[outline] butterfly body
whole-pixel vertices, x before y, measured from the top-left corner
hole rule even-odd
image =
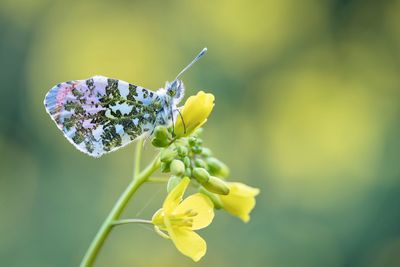
[[[168,87],[162,88],[155,92],[123,81],[102,76],[95,76],[85,80],[78,80],[61,83],[53,87],[46,96],[44,102],[47,111],[68,140],[79,150],[94,157],[99,157],[105,153],[111,152],[126,145],[140,136],[151,134],[155,126],[160,125],[169,126],[176,117],[176,107],[183,95],[183,83],[179,81],[179,87],[173,87],[167,82]]]

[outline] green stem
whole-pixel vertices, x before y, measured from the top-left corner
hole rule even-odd
[[[140,170],[140,165],[142,152],[142,148],[144,143],[144,140],[143,139],[139,139],[136,145],[135,157],[134,170],[133,178],[135,179],[139,174]]]
[[[102,225],[88,249],[79,267],[92,267],[96,258],[106,239],[110,233],[114,225],[113,223],[118,220],[124,209],[133,195],[146,180],[159,168],[160,164],[159,155],[157,155],[155,159],[142,171],[136,175],[122,194],[117,201],[109,214],[105,220]],[[137,157],[135,163],[135,167],[137,167],[140,161],[140,157],[142,145],[142,142],[138,142],[136,151],[139,150],[136,154]]]
[[[117,225],[129,224],[133,223],[142,224],[152,224],[152,221],[148,220],[140,219],[123,219],[115,221],[112,224],[116,226]]]
[[[148,178],[146,182],[151,183],[166,183],[168,182],[168,178],[164,177],[152,177]]]

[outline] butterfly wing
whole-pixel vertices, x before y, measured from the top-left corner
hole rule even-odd
[[[102,76],[95,76],[86,80],[79,80],[61,83],[53,87],[46,96],[44,102],[47,111],[58,127],[64,134],[67,139],[79,150],[93,157],[99,157],[106,153],[114,151],[126,145],[143,134],[153,129],[156,118],[156,103],[158,99],[157,94],[144,88],[119,80],[109,78]]]

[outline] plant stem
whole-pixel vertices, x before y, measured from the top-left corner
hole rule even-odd
[[[143,139],[139,139],[136,145],[135,157],[134,168],[133,178],[135,179],[139,174],[140,170],[140,166],[141,160],[142,150],[144,142]]]
[[[145,181],[159,168],[160,164],[159,156],[158,154],[155,158],[143,171],[139,172],[135,170],[134,174],[138,173],[133,179],[122,194],[117,201],[109,214],[105,220],[102,225],[88,249],[79,267],[92,267],[96,258],[106,239],[111,231],[113,226],[113,222],[117,221],[131,198],[134,194]],[[136,146],[136,154],[135,167],[138,167],[138,162],[140,162],[141,150],[143,145],[143,141],[139,141]]]
[[[116,226],[119,225],[134,223],[143,224],[152,224],[152,221],[148,220],[140,219],[122,219],[120,220],[114,221],[112,224]]]
[[[146,182],[151,183],[166,183],[168,182],[168,178],[166,177],[151,177],[147,179]]]

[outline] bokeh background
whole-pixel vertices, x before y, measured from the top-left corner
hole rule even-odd
[[[157,89],[170,80],[206,45],[210,52],[184,76],[188,96],[202,89],[216,95],[216,106],[203,134],[206,144],[231,167],[232,178],[258,187],[262,190],[250,222],[246,224],[220,211],[212,225],[200,233],[208,241],[208,253],[198,265],[179,254],[171,243],[161,238],[150,229],[133,225],[117,228],[107,241],[95,266],[264,266],[279,267],[400,266],[400,1],[337,0],[181,1],[100,1],[0,0],[0,266],[61,267],[77,266],[100,225],[117,198],[129,181],[133,165],[133,145],[99,159],[92,159],[77,151],[67,142],[46,113],[42,103],[45,93],[58,82],[89,77],[98,74],[121,79],[152,89]],[[166,193],[162,185],[146,185],[130,205],[124,216],[149,218],[160,205]],[[145,153],[148,160],[155,152],[147,145]]]

